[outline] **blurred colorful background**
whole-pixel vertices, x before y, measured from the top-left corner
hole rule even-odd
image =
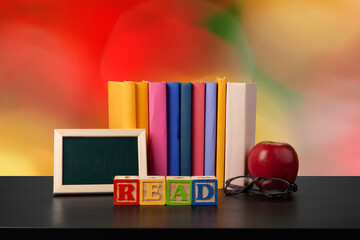
[[[360,175],[360,2],[356,0],[255,0],[247,1],[135,0],[121,1],[69,0],[0,0],[0,175],[53,175],[53,130],[57,128],[108,128],[107,91],[107,81],[214,81],[218,77],[226,76],[229,81],[256,81],[258,86],[256,142],[270,140],[290,143],[297,150],[300,160],[299,175]]]

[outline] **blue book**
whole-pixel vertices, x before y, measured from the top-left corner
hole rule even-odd
[[[167,102],[167,150],[168,160],[167,171],[169,176],[180,176],[180,83],[172,82],[168,82],[170,83],[166,83],[167,97],[166,96]]]
[[[215,82],[206,82],[205,85],[205,134],[204,165],[204,176],[215,176],[215,152],[216,130],[216,99],[217,95],[216,84]]]
[[[192,127],[191,123],[192,121],[191,117],[192,107],[192,82],[188,83],[181,83],[180,94],[180,176],[191,176],[191,133]]]

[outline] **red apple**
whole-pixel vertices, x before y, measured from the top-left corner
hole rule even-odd
[[[282,178],[292,182],[295,182],[297,175],[299,166],[299,162],[297,154],[294,148],[290,145],[286,143],[273,142],[269,141],[264,141],[255,145],[250,151],[248,155],[247,161],[248,171],[251,176],[256,177],[273,177]]]

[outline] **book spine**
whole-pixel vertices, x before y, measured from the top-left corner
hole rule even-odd
[[[226,77],[222,78],[217,78],[217,115],[217,128],[216,151],[216,176],[218,180],[218,188],[223,190],[224,184],[224,178],[225,156],[225,133],[226,121],[225,123],[226,117]]]
[[[205,115],[204,117],[205,109],[205,82],[193,82],[192,85],[193,89],[192,94],[192,161],[192,172],[191,170],[192,176],[204,176],[204,125]]]
[[[216,123],[216,82],[206,82],[205,89],[205,131],[204,164],[204,176],[215,176],[215,155]]]
[[[108,81],[108,100],[109,122],[109,128],[123,128],[127,129],[132,128],[136,128],[136,103],[135,82],[122,82]]]
[[[144,81],[142,82],[137,82],[135,83],[136,89],[136,124],[137,128],[141,128],[145,129],[146,133],[146,140],[147,158],[147,162],[149,158],[149,146],[150,148],[149,139],[149,117],[148,119],[149,114],[148,89],[148,82]]]
[[[166,100],[166,83],[162,82],[149,82],[149,128],[150,146],[149,169],[149,175],[154,175],[167,176],[167,141]]]
[[[255,144],[256,124],[256,116],[257,94],[257,84],[255,83],[246,83],[245,102],[246,100],[245,119],[246,124],[245,131],[245,148],[245,161],[245,175],[248,175],[247,161],[246,161],[249,153],[252,148],[253,148]]]
[[[191,176],[191,128],[192,130],[191,121],[191,116],[192,112],[191,110],[192,104],[191,106],[192,100],[192,83],[181,83],[180,96],[180,154],[180,176]]]
[[[256,106],[256,83],[227,83],[226,117],[226,131],[225,164],[225,180],[232,177],[246,175],[246,163],[247,155],[252,147],[254,146],[255,140],[255,128]]]
[[[138,128],[142,128],[146,130],[146,132],[147,142],[149,139],[149,132],[148,111],[148,82],[142,81],[144,82],[135,82],[136,90],[136,127]]]
[[[166,83],[167,95],[167,129],[168,127],[167,136],[167,143],[168,165],[168,176],[180,176],[180,83],[171,82],[173,83]]]

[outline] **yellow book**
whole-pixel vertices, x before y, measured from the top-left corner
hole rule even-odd
[[[124,129],[129,129],[136,128],[136,99],[135,82],[122,82],[108,81],[108,94],[109,128]]]
[[[225,156],[225,141],[226,107],[226,87],[227,82],[225,77],[221,78],[217,78],[217,87],[218,91],[217,98],[217,123],[216,156],[216,177],[218,181],[218,188],[223,190],[224,186],[224,178]]]
[[[148,82],[144,81],[142,82],[137,82],[135,83],[136,87],[136,127],[138,128],[142,128],[146,129],[146,133],[147,141],[148,143],[149,137],[148,116]]]

